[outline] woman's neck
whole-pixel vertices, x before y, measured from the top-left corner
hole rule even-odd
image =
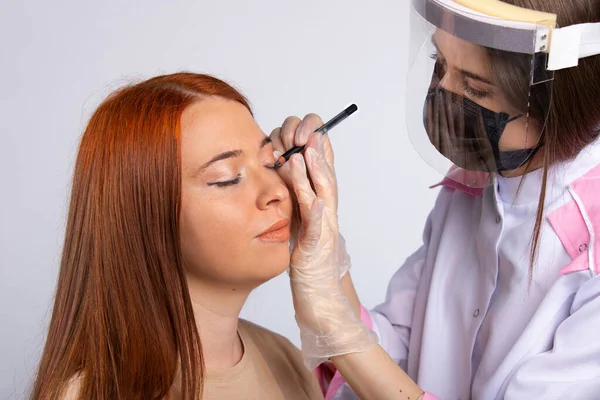
[[[198,331],[200,336],[204,361],[206,369],[220,369],[232,367],[240,361],[244,351],[238,332],[238,321],[241,310],[251,290],[232,290],[231,288],[219,287],[213,284],[207,284],[192,278],[188,279],[188,284]]]

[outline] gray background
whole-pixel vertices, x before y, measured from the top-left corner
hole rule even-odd
[[[364,306],[371,307],[384,299],[388,280],[408,255],[418,247],[424,222],[437,192],[427,187],[442,178],[415,153],[406,134],[404,105],[408,44],[408,1],[388,0],[313,0],[295,1],[279,0],[115,1],[2,1],[0,5],[0,174],[2,185],[0,203],[0,399],[25,398],[45,337],[64,233],[69,187],[78,140],[92,111],[110,91],[130,81],[183,70],[215,74],[235,85],[251,100],[258,121],[267,134],[287,116],[317,112],[326,120],[354,101],[360,111],[332,132],[340,188],[340,222],[353,262],[352,272]],[[286,273],[255,290],[241,315],[299,342]],[[385,150],[396,149],[393,155]]]

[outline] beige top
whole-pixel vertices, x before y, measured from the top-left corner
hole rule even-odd
[[[305,367],[300,350],[293,345],[289,340],[264,328],[247,321],[239,319],[238,331],[244,348],[243,357],[238,364],[230,368],[205,371],[204,382],[204,400],[242,400],[303,400],[324,399],[316,375]],[[169,398],[178,399],[175,386],[174,387]]]
[[[300,350],[295,347],[289,340],[273,332],[247,321],[239,319],[238,331],[244,348],[243,357],[238,364],[231,368],[205,371],[203,400],[305,400],[324,399],[315,374],[305,367]],[[78,400],[80,378],[76,375],[67,386],[66,393],[62,396],[63,400]],[[173,400],[181,398],[180,385],[174,384],[167,398]]]

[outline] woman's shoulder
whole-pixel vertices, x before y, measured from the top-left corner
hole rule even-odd
[[[322,398],[320,387],[315,373],[306,367],[301,351],[287,338],[268,329],[246,320],[240,319],[239,324],[239,328],[241,335],[245,336],[244,340],[249,340],[259,353],[261,358],[269,365],[271,371],[282,380],[284,380],[284,386],[291,388],[295,387],[300,388],[308,395],[308,398]]]
[[[290,368],[300,373],[309,372],[304,363],[301,351],[287,338],[266,328],[245,320],[240,319],[239,327],[241,332],[246,334],[246,340],[250,339],[252,343],[257,349],[268,364],[286,365]]]

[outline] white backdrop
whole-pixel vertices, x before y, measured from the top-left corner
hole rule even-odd
[[[437,192],[427,187],[442,178],[416,155],[406,135],[404,112],[409,1],[389,0],[310,0],[298,1],[276,0],[117,1],[89,2],[80,1],[4,0],[0,3],[0,175],[2,184],[0,204],[0,399],[24,398],[43,345],[57,273],[64,230],[69,188],[77,141],[92,111],[109,91],[129,81],[184,70],[214,74],[234,84],[250,99],[261,127],[268,133],[291,113],[300,116],[316,111],[326,120],[354,101],[360,110],[331,133],[340,185],[340,222],[353,262],[352,273],[362,302],[369,308],[384,300],[388,279],[420,242],[421,231]],[[241,315],[284,335],[299,345],[286,274],[255,290]]]

